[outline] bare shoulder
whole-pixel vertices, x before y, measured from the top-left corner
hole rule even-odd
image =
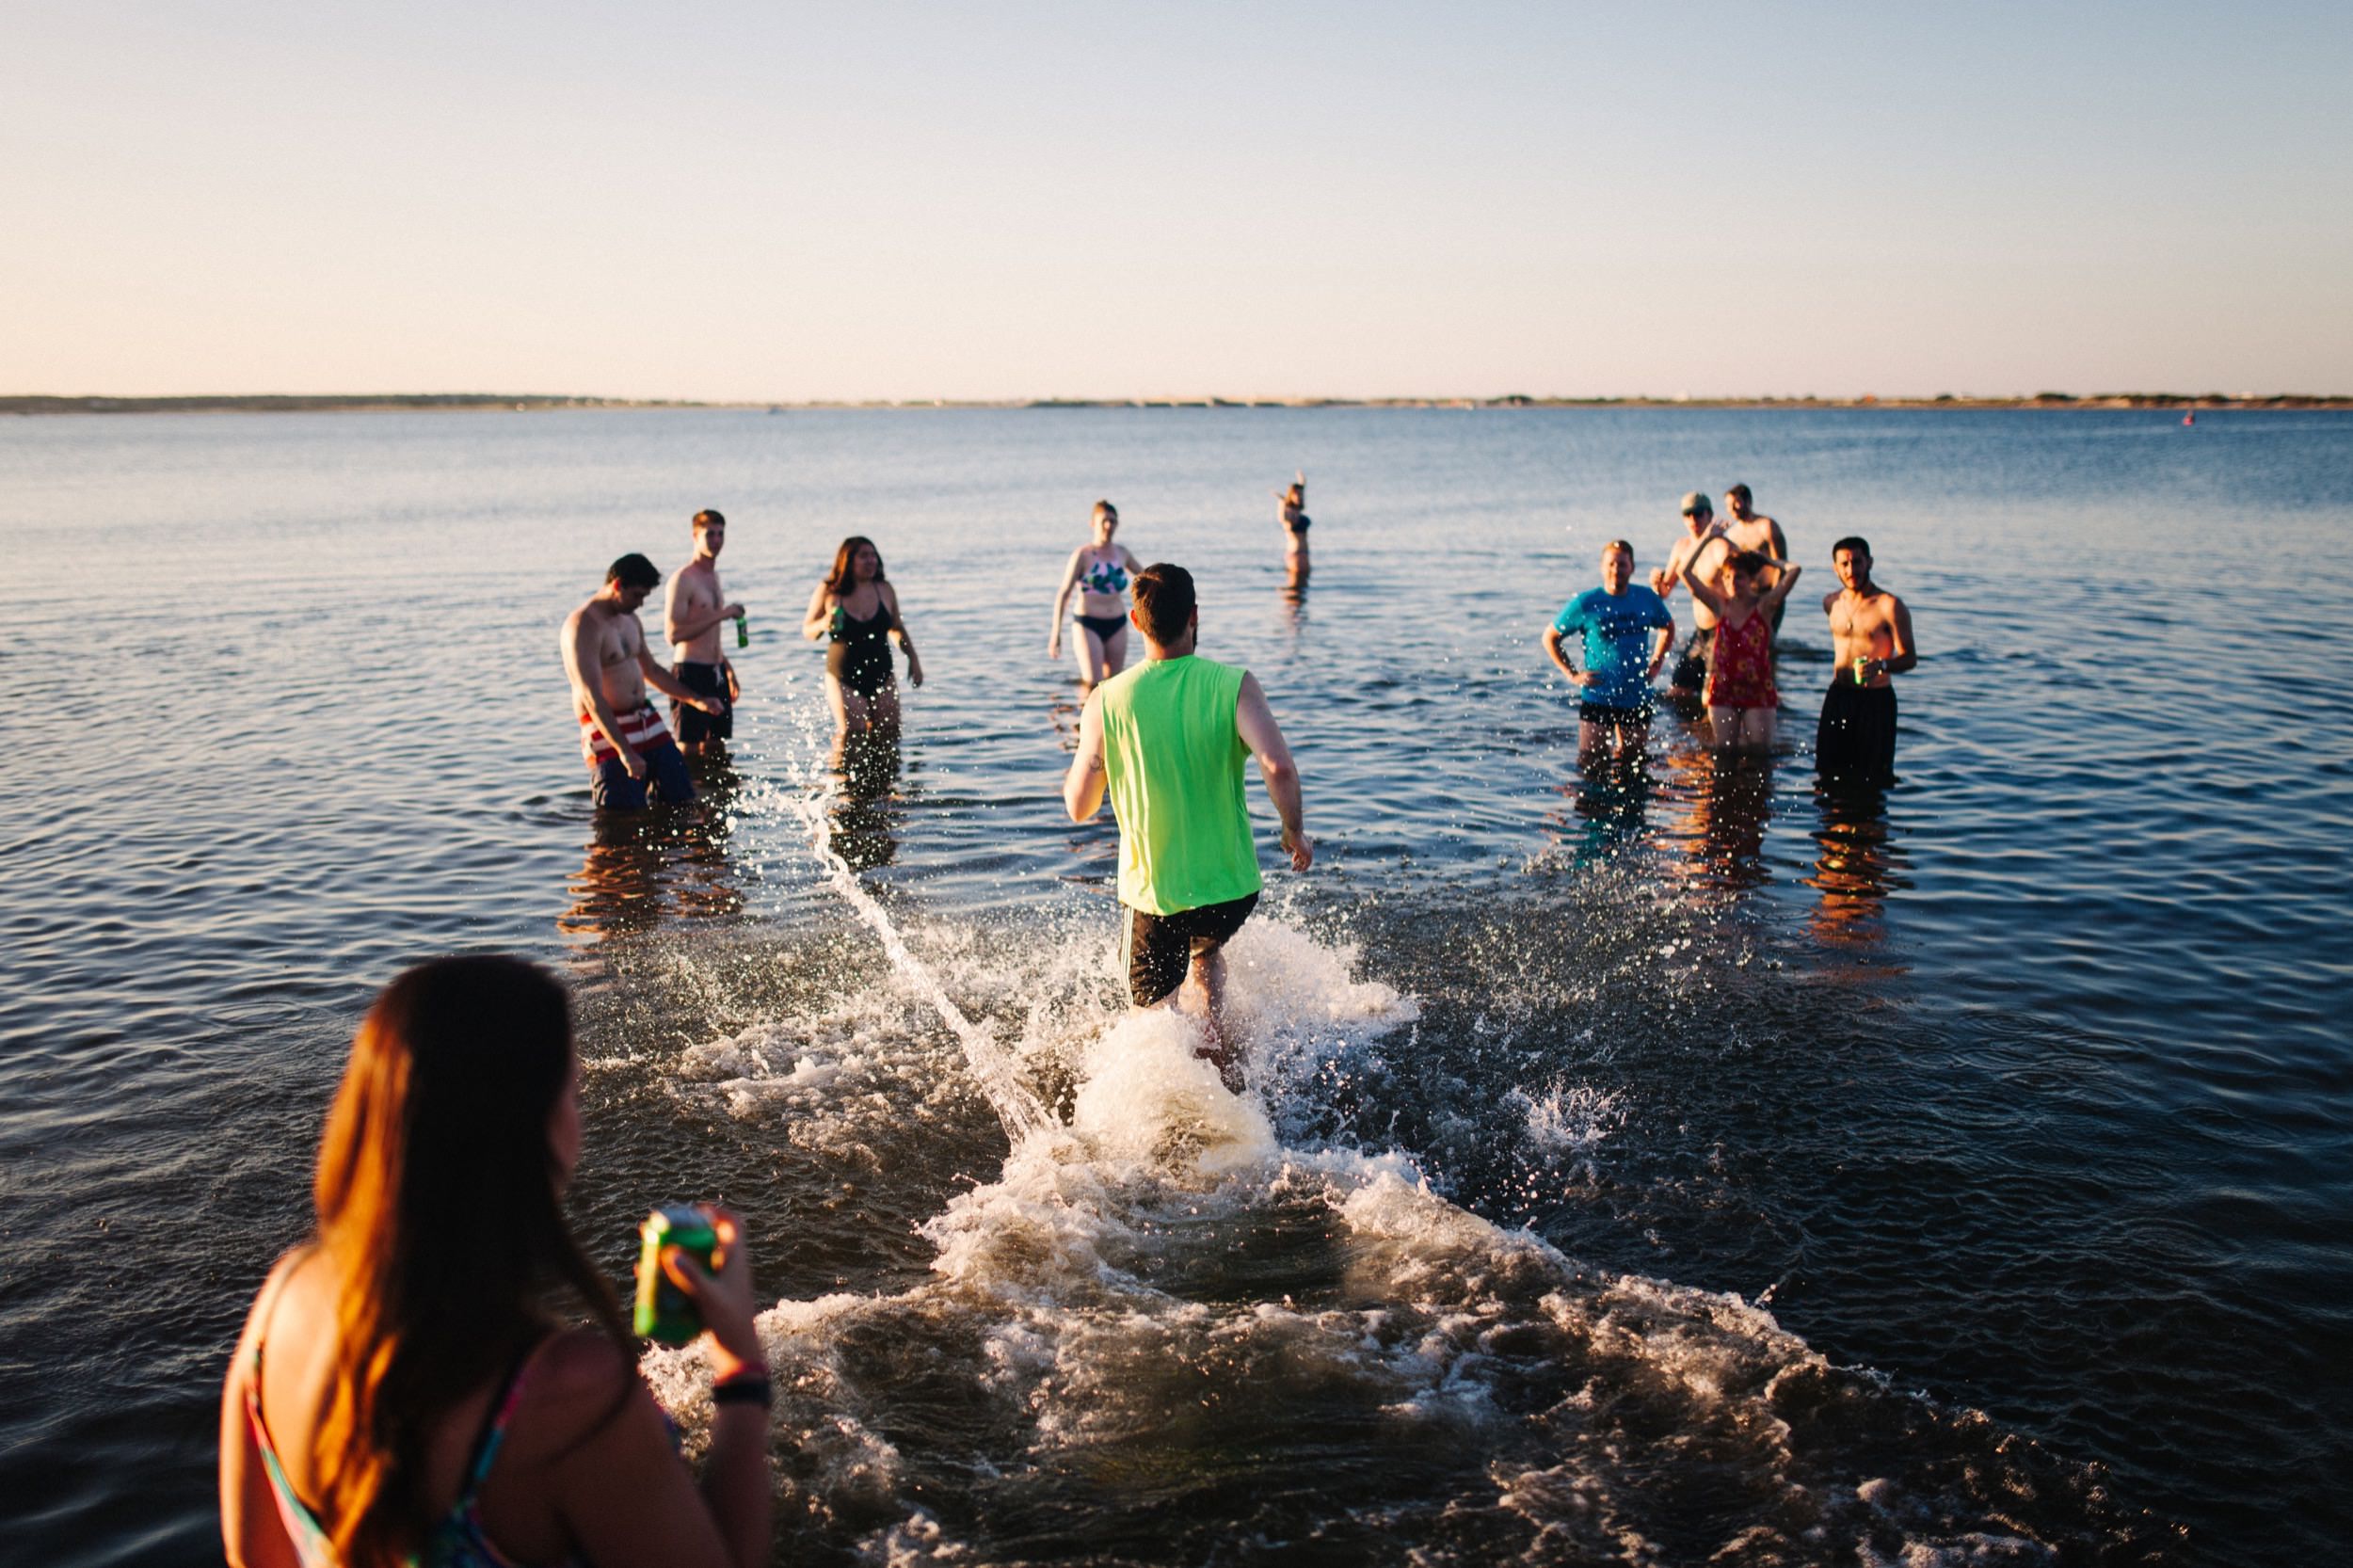
[[[559,1449],[586,1439],[625,1407],[650,1399],[630,1355],[595,1328],[583,1326],[558,1332],[533,1353],[526,1398],[532,1433],[539,1440],[530,1445],[543,1450]]]
[[[1843,590],[1833,590],[1823,596],[1821,602],[1822,608],[1826,615],[1834,615],[1837,602]]]

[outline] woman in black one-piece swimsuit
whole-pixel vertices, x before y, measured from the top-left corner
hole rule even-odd
[[[854,536],[840,543],[830,575],[814,590],[803,630],[808,640],[830,637],[826,660],[826,691],[840,735],[895,732],[900,717],[889,639],[895,636],[906,657],[909,684],[920,687],[923,680],[920,664],[901,617],[895,588],[886,581],[878,552],[870,539]]]

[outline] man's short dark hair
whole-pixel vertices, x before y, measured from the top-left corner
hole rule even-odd
[[[1197,602],[1193,579],[1187,569],[1169,563],[1154,563],[1138,574],[1133,583],[1134,603],[1146,633],[1154,642],[1166,646],[1183,635],[1194,613]]]
[[[722,514],[714,509],[703,509],[695,514],[692,520],[692,526],[696,529],[712,526],[725,526],[725,520]]]
[[[1753,501],[1753,494],[1749,486],[1744,483],[1736,483],[1728,488],[1727,495],[1737,497],[1744,503]]]
[[[1604,546],[1601,553],[1605,555],[1613,552],[1623,552],[1631,563],[1636,557],[1634,547],[1629,540],[1622,538],[1612,540]]]
[[[1868,559],[1871,555],[1871,550],[1866,540],[1859,536],[1849,536],[1839,539],[1833,545],[1831,553],[1833,559],[1842,551],[1850,551],[1858,552]]]
[[[661,573],[651,561],[641,553],[632,552],[616,559],[608,569],[606,582],[627,587],[650,589],[660,584]]]

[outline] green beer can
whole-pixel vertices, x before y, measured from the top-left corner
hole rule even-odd
[[[703,1326],[697,1310],[689,1297],[672,1283],[660,1265],[663,1249],[676,1245],[694,1256],[707,1272],[712,1269],[718,1238],[710,1218],[699,1208],[685,1205],[667,1205],[657,1208],[640,1224],[641,1249],[636,1271],[633,1333],[661,1344],[682,1345],[694,1338]]]

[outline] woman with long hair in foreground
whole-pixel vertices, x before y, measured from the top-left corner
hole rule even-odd
[[[431,961],[394,979],[363,1019],[322,1139],[314,1185],[316,1235],[277,1264],[253,1304],[223,1389],[219,1497],[228,1560],[239,1568],[465,1568],[575,1563],[754,1568],[771,1552],[765,1377],[740,1224],[712,1209],[721,1244],[715,1274],[671,1248],[662,1264],[700,1314],[715,1375],[713,1439],[699,1490],[635,1366],[635,1352],[611,1291],[568,1232],[560,1203],[581,1151],[578,1066],[566,992],[545,970],[508,957]],[[565,1328],[544,1307],[562,1299],[591,1320]]]

